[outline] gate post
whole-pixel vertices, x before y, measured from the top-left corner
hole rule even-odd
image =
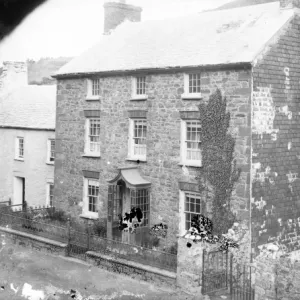
[[[232,287],[233,281],[232,283],[233,279],[233,256],[231,253],[230,258],[230,294],[231,296],[233,291]]]

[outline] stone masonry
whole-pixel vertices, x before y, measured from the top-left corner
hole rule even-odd
[[[277,242],[284,252],[290,252],[300,249],[300,203],[299,199],[300,193],[299,167],[300,139],[299,130],[300,126],[299,107],[299,94],[300,90],[299,83],[300,61],[299,55],[300,43],[299,39],[300,33],[300,19],[298,17],[291,22],[268,52],[257,63],[253,70],[253,112],[252,135],[252,174],[253,178],[252,193],[252,234],[253,250],[258,254],[258,246]]]
[[[131,101],[131,76],[101,77],[100,82],[100,101],[86,101],[86,78],[58,80],[57,89],[56,147],[55,178],[55,206],[63,209],[78,217],[82,211],[81,205],[83,192],[83,179],[82,170],[100,171],[100,217],[106,217],[107,211],[108,180],[113,179],[118,173],[117,168],[126,165],[138,165],[133,161],[126,161],[127,153],[129,122],[128,114],[130,110],[147,110],[147,122],[148,126],[147,141],[147,162],[140,162],[139,167],[141,175],[151,183],[150,214],[150,225],[160,222],[168,223],[168,240],[170,244],[174,243],[178,234],[179,210],[179,181],[196,183],[197,168],[187,167],[188,173],[184,172],[179,164],[180,156],[180,111],[197,111],[200,101],[207,101],[209,96],[218,87],[228,99],[228,108],[231,113],[231,132],[236,138],[236,146],[235,153],[238,164],[242,169],[241,177],[234,192],[232,208],[238,214],[239,218],[249,219],[250,191],[250,131],[251,117],[250,99],[251,89],[250,71],[242,69],[220,71],[206,71],[201,73],[201,90],[204,100],[181,100],[184,82],[183,73],[178,72],[147,75],[147,87],[148,101]],[[83,157],[84,147],[84,126],[85,118],[82,110],[100,110],[101,142],[101,158],[91,158]]]

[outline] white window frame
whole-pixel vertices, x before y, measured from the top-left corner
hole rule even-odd
[[[97,219],[98,217],[100,195],[100,189],[99,180],[98,180],[94,178],[90,178],[84,177],[83,180],[84,180],[83,187],[83,199],[82,214],[81,216],[94,219]],[[89,201],[88,188],[89,182],[94,184],[94,186],[98,187],[98,194],[96,206],[96,210],[95,212],[91,211],[89,211]]]
[[[146,95],[147,85],[147,80],[146,76],[142,75],[138,76],[136,76],[131,78],[132,85],[131,100],[146,100],[148,97],[147,93]],[[138,82],[137,84],[138,78],[144,78],[145,80],[145,93],[143,94],[138,94],[137,92]]]
[[[24,137],[16,137],[15,142],[15,159],[17,160],[24,161],[25,147],[24,148],[25,141]],[[21,157],[20,154],[20,140],[23,140],[23,154]]]
[[[201,80],[201,76],[200,72],[192,72],[190,73],[185,73],[184,76],[184,92],[181,97],[183,99],[201,99],[201,92],[194,92],[190,93],[189,88],[189,81],[190,75],[192,76],[196,74],[198,74]],[[201,87],[201,81],[200,82],[200,89]]]
[[[200,167],[202,166],[202,154],[201,154],[200,155],[200,160],[189,160],[185,157],[187,157],[187,145],[186,141],[187,135],[187,122],[199,122],[199,120],[181,120],[181,138],[180,157],[180,164],[183,165],[189,166]],[[200,149],[200,154],[201,152],[201,150]]]
[[[52,182],[48,182],[46,186],[46,206],[50,206],[52,207],[53,205],[53,200],[54,196],[52,199],[52,205],[51,205],[50,190],[50,186],[53,186],[53,190],[54,188],[54,183]]]
[[[187,229],[185,228],[186,222],[186,218],[185,201],[187,196],[190,195],[194,196],[199,199],[200,199],[200,213],[197,212],[196,214],[204,214],[205,210],[206,210],[205,206],[205,202],[202,198],[200,194],[195,192],[185,191],[179,190],[179,234],[182,236],[186,233]]]
[[[47,159],[46,163],[49,164],[54,165],[55,157],[55,139],[48,139],[47,142]],[[54,142],[54,157],[51,156],[51,143]],[[50,159],[53,158],[53,160]]]
[[[143,118],[130,118],[129,121],[129,127],[128,146],[128,159],[133,160],[135,160],[146,161],[147,153],[147,132],[148,127],[147,120]],[[145,149],[146,147],[145,153],[144,155],[140,155],[134,154],[135,147],[134,138],[134,130],[135,122],[137,121],[144,121],[146,124],[146,144]]]
[[[100,98],[100,80],[99,78],[96,78],[92,79],[87,79],[87,93],[86,100],[99,100]],[[95,94],[94,96],[93,91],[93,82],[96,81],[97,81],[99,85],[99,94]]]
[[[91,121],[96,120],[99,122],[99,126],[100,124],[100,118],[90,117],[92,118],[86,118],[85,127],[85,137],[84,154],[85,156],[98,157],[100,157],[100,153],[101,151],[100,146],[101,148],[100,141],[100,132],[99,135],[99,151],[91,151],[89,134]],[[101,126],[100,129],[101,131]]]

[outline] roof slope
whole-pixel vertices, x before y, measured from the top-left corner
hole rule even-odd
[[[212,10],[216,10],[229,9],[240,7],[249,6],[254,5],[267,3],[271,2],[275,2],[277,0],[235,0],[231,2],[229,2],[215,9]]]
[[[207,12],[180,18],[132,23],[128,22],[121,24],[110,36],[103,36],[99,43],[61,68],[55,75],[106,72],[145,69],[167,68],[191,66],[203,66],[234,63],[252,62],[258,53],[262,50],[264,46],[284,24],[290,20],[293,15],[293,9],[280,10],[278,2],[226,10]]]
[[[56,86],[41,86],[29,85],[15,89],[8,93],[0,97],[0,127],[19,127],[37,129],[55,129],[56,103]]]

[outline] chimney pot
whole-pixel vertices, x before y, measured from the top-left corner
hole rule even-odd
[[[131,5],[126,3],[126,0],[116,0],[114,1],[106,1],[104,4],[104,34],[109,34],[111,30],[115,29],[116,27],[126,20],[128,20],[134,22],[140,22],[141,20],[141,16],[142,8],[137,6]]]

